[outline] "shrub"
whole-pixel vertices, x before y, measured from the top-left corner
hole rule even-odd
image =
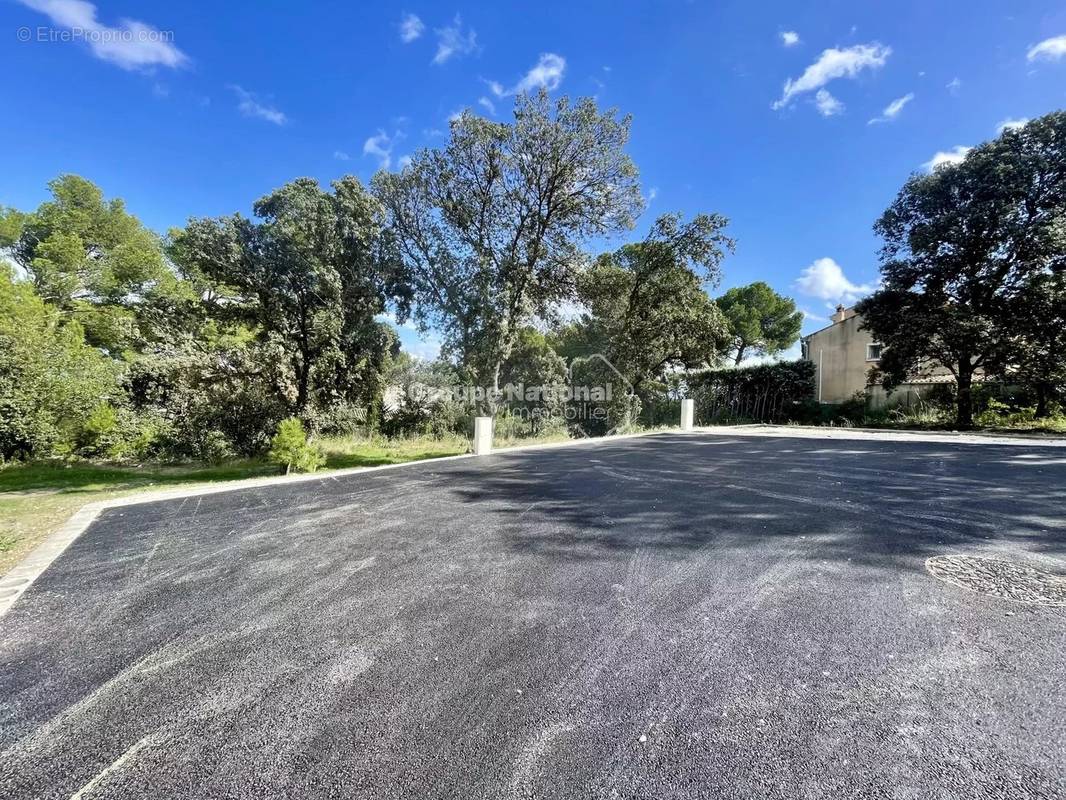
[[[291,417],[281,421],[272,440],[269,455],[270,460],[280,466],[286,474],[294,470],[298,472],[313,472],[325,463],[324,455],[319,447],[309,442],[302,422],[299,418]]]
[[[253,371],[248,353],[235,350],[224,353],[190,354],[163,352],[140,358],[128,370],[123,384],[131,406],[137,415],[158,422],[154,453],[165,458],[217,461],[233,455],[248,457],[261,455],[268,450],[273,430],[288,413],[277,397]]]
[[[83,330],[77,321],[67,320],[35,294],[30,283],[15,279],[10,269],[0,263],[0,456],[6,459],[44,457],[70,454],[77,446],[77,439],[85,420],[100,406],[102,400],[119,396],[118,377],[120,366],[96,349],[85,344]]]
[[[95,407],[84,421],[77,438],[77,448],[80,455],[91,457],[108,456],[116,447],[120,438],[118,426],[118,416],[114,407],[108,403],[101,403]]]
[[[429,435],[439,439],[454,435],[472,435],[473,425],[473,415],[459,403],[446,396],[435,396],[431,387],[428,394],[423,395],[416,392],[405,393],[400,399],[398,406],[389,410],[381,421],[381,432],[388,437],[401,437],[423,435]]]
[[[795,361],[764,364],[745,368],[710,370],[688,376],[688,383],[696,403],[696,415],[699,422],[734,422],[738,421],[781,422],[809,418],[813,413],[815,365],[803,359]]]

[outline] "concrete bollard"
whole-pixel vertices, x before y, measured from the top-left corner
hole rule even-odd
[[[493,417],[489,416],[480,416],[475,418],[475,426],[473,444],[473,451],[474,455],[490,455],[492,450],[493,430]]]
[[[693,430],[694,424],[694,399],[681,399],[681,412],[680,427],[682,431],[689,431]]]

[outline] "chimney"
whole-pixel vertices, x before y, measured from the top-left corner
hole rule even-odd
[[[847,310],[844,305],[838,304],[836,311],[831,318],[832,322],[835,323],[843,322],[847,317]]]

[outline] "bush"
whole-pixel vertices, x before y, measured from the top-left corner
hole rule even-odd
[[[125,376],[124,385],[131,407],[138,416],[156,421],[156,441],[153,448],[155,454],[168,459],[191,459],[217,462],[231,456],[255,457],[266,452],[278,423],[287,416],[287,411],[277,397],[255,373],[248,352],[235,351],[186,354],[169,352],[153,353],[134,362]]]
[[[111,456],[114,451],[121,449],[121,434],[118,423],[118,415],[115,408],[110,403],[101,403],[93,409],[83,423],[76,442],[79,455],[90,457]]]
[[[813,363],[803,359],[794,361],[771,363],[736,369],[709,370],[689,376],[688,383],[695,401],[697,420],[701,423],[748,421],[767,422],[806,421],[815,414],[813,407],[815,388],[815,367]]]
[[[280,466],[287,475],[290,471],[305,472],[313,472],[325,463],[325,457],[320,448],[309,442],[302,422],[299,418],[291,417],[281,421],[272,440],[269,455],[270,460]]]
[[[77,321],[67,320],[35,294],[30,284],[14,279],[10,269],[0,263],[0,458],[36,458],[71,454],[76,448],[85,422],[105,400],[121,396],[118,384],[119,365],[85,342],[82,328]]]
[[[442,395],[438,396],[431,386],[426,393],[408,391],[403,394],[397,407],[387,412],[381,422],[381,432],[388,437],[404,437],[424,435],[443,438],[454,435],[473,435],[473,414],[451,398]]]

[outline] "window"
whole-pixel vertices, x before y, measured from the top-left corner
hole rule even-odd
[[[878,361],[881,359],[882,349],[881,343],[869,343],[866,347],[866,361]]]

